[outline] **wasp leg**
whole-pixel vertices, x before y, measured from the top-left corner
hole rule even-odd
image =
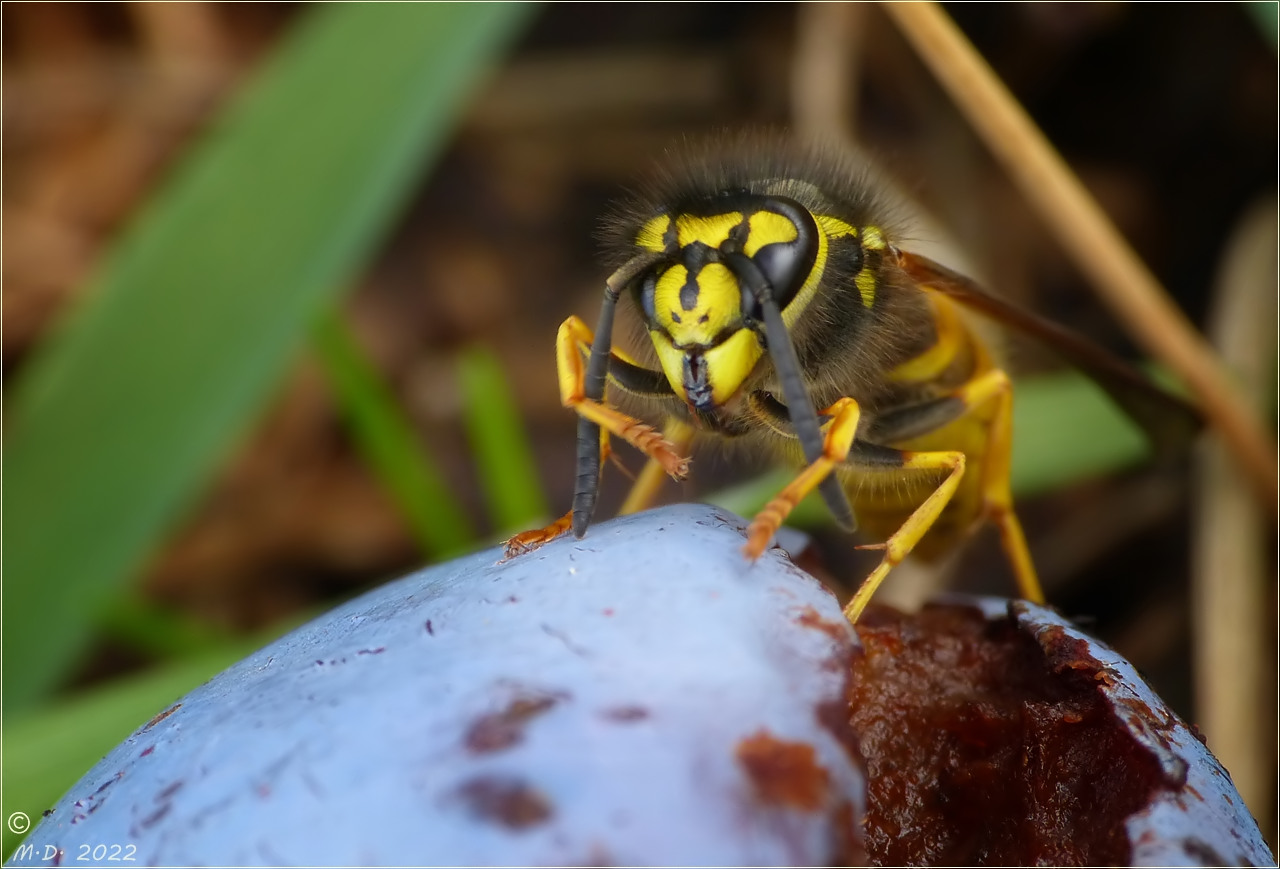
[[[996,525],[1023,597],[1039,604],[1044,600],[1021,526],[1013,510],[1009,483],[1012,411],[1012,393],[1010,381],[1003,371],[994,368],[968,383],[945,401],[957,401],[969,411],[994,401],[994,414],[989,428],[986,467],[982,486],[985,515]],[[956,491],[965,469],[964,453],[952,451],[913,452],[896,451],[901,457],[900,468],[924,471],[945,471],[947,475],[933,492],[886,542],[871,547],[885,550],[882,561],[861,585],[844,611],[850,622],[855,622],[888,572],[905,558],[934,523]]]
[[[583,321],[572,315],[561,326],[557,336],[557,364],[562,404],[576,411],[579,415],[630,444],[660,464],[667,474],[678,480],[684,479],[688,472],[688,460],[654,428],[602,403],[585,396],[585,365],[583,359],[583,348],[589,348],[593,340],[593,334]],[[629,365],[628,361],[612,353],[610,363]]]
[[[851,623],[855,623],[872,596],[892,568],[903,560],[934,523],[953,495],[965,471],[965,454],[955,451],[919,452],[899,451],[900,459],[899,468],[907,470],[932,471],[946,471],[947,475],[933,492],[908,518],[898,530],[884,543],[861,548],[879,548],[885,550],[881,562],[863,582],[844,610],[845,615]]]
[[[640,473],[619,510],[619,515],[626,515],[642,511],[651,506],[656,500],[659,489],[668,473],[660,462],[654,459],[650,459]],[[693,438],[693,429],[677,420],[670,420],[663,430],[663,436],[676,452],[683,454],[688,450]]]
[[[985,475],[982,486],[986,514],[999,530],[1002,546],[1013,570],[1022,598],[1036,603],[1045,603],[1045,597],[1030,555],[1024,532],[1013,508],[1010,481],[1012,441],[1012,385],[1007,375],[999,369],[994,369],[967,385],[966,402],[979,403],[984,400],[995,401],[995,412],[990,425]]]
[[[852,398],[842,398],[820,413],[831,418],[827,424],[822,446],[822,454],[806,468],[756,515],[747,531],[747,543],[743,550],[753,561],[761,555],[785,519],[800,501],[830,475],[836,466],[843,463],[849,455],[859,423],[861,409]]]
[[[610,455],[609,434],[617,435],[650,457],[650,464],[678,480],[687,476],[688,460],[680,454],[686,444],[674,445],[652,427],[602,403],[585,397],[585,356],[593,341],[593,333],[579,317],[571,316],[561,326],[557,334],[556,357],[562,403],[599,427],[601,448],[600,455],[601,470]],[[644,395],[659,394],[666,379],[637,365],[633,361],[615,351],[610,354],[610,377],[626,391]],[[571,510],[547,526],[523,532],[512,537],[506,542],[506,557],[510,558],[537,548],[572,528],[573,514]]]
[[[572,509],[548,525],[544,527],[521,532],[509,538],[505,544],[504,560],[510,559],[538,548],[544,544],[567,532],[572,527]],[[600,429],[601,453],[601,470],[612,455],[608,431]]]
[[[505,544],[504,561],[536,549],[568,531],[572,524],[572,509],[547,526],[518,533],[507,540]]]

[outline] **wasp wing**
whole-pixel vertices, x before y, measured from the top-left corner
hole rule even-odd
[[[1159,456],[1165,457],[1184,449],[1203,426],[1203,416],[1197,408],[1159,386],[1142,372],[1075,332],[987,292],[971,279],[923,256],[895,249],[898,264],[913,280],[993,320],[1036,338],[1098,383],[1127,415],[1141,427]]]

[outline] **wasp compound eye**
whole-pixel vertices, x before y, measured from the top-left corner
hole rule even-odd
[[[812,214],[794,201],[781,197],[766,197],[761,200],[758,211],[749,217],[750,232],[742,251],[752,259],[767,282],[772,296],[782,310],[794,299],[813,271],[817,259],[819,229]]]
[[[649,327],[653,328],[657,321],[655,301],[657,282],[657,272],[650,270],[644,277],[640,285],[638,293],[641,307]]]

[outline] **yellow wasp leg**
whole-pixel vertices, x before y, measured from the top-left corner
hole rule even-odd
[[[996,401],[995,413],[990,424],[985,476],[982,486],[986,514],[999,530],[1002,546],[1013,570],[1022,598],[1036,603],[1045,603],[1045,598],[1030,556],[1023,529],[1013,509],[1010,485],[1010,473],[1012,442],[1012,385],[1004,371],[995,368],[965,387],[975,391],[974,403],[987,399]]]
[[[505,544],[504,560],[515,557],[535,549],[565,533],[572,527],[572,509],[547,526],[518,533],[507,540]]]
[[[592,331],[577,316],[570,316],[561,326],[557,334],[556,349],[557,366],[562,404],[600,427],[601,449],[601,469],[610,456],[610,434],[618,436],[650,457],[650,465],[679,480],[688,474],[688,459],[679,454],[684,447],[672,444],[652,427],[601,403],[585,398],[585,370],[584,355],[590,348],[593,338]],[[572,526],[572,509],[547,526],[523,532],[512,537],[506,542],[506,557],[510,558],[536,548],[569,530]],[[615,352],[613,356],[629,362],[626,358]]]
[[[640,473],[619,511],[619,515],[627,515],[645,510],[655,502],[660,487],[665,479],[666,471],[660,462],[654,459],[650,459]],[[693,429],[677,420],[670,420],[663,430],[663,436],[676,452],[683,454],[688,450],[693,438]]]
[[[1044,600],[1020,524],[1013,511],[1009,483],[1012,412],[1012,390],[1007,374],[995,368],[965,385],[954,395],[972,409],[991,401],[996,402],[988,438],[986,475],[983,484],[985,514],[996,524],[1023,597],[1041,604]],[[902,469],[948,471],[947,475],[935,490],[885,543],[862,548],[884,549],[882,561],[864,581],[843,612],[851,623],[855,622],[889,571],[906,557],[934,523],[954,494],[966,468],[964,453],[952,451],[913,452],[902,451]]]
[[[518,533],[506,541],[504,558],[512,558],[534,549],[565,533],[571,528],[573,512],[570,510],[547,526]],[[601,471],[612,455],[608,431],[601,429],[600,433],[601,447]]]
[[[859,548],[879,548],[885,550],[881,562],[863,582],[843,612],[851,623],[855,623],[876,590],[891,569],[902,561],[931,527],[954,494],[965,469],[965,454],[956,451],[916,452],[903,451],[901,468],[905,470],[946,470],[948,474],[935,490],[908,518],[898,530],[884,543]]]
[[[689,461],[654,428],[602,403],[585,397],[585,367],[582,348],[589,348],[593,340],[593,334],[583,321],[572,315],[561,326],[558,332],[556,346],[557,366],[562,404],[612,434],[624,440],[660,464],[667,474],[680,481],[687,476]]]
[[[860,417],[860,408],[852,398],[841,398],[828,408],[821,411],[821,415],[831,417],[826,427],[822,455],[805,469],[756,515],[747,531],[747,543],[743,550],[753,561],[761,555],[778,529],[798,503],[821,483],[837,466],[845,461],[852,446]]]

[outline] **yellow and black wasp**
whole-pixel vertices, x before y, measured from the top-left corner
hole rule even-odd
[[[1076,335],[987,293],[963,276],[900,247],[889,201],[852,157],[768,137],[709,145],[674,158],[646,190],[619,208],[605,231],[616,258],[595,332],[573,315],[559,329],[556,352],[562,402],[579,414],[577,484],[572,510],[551,526],[512,537],[507,552],[513,556],[568,530],[584,535],[595,505],[602,455],[611,434],[630,443],[651,459],[624,511],[645,507],[663,473],[682,480],[688,471],[687,449],[696,433],[757,444],[803,469],[749,524],[745,553],[759,558],[790,511],[816,487],[840,525],[874,535],[884,556],[844,610],[854,622],[889,571],[911,552],[927,558],[947,551],[984,519],[996,526],[1023,598],[1043,603],[1043,596],[1009,490],[1012,394],[1010,379],[960,313],[969,308],[1048,342],[1101,383],[1150,433],[1161,434],[1167,418],[1191,419],[1190,410],[1130,368]],[[652,359],[639,362],[611,346],[616,303],[625,294],[633,301],[652,340]]]

